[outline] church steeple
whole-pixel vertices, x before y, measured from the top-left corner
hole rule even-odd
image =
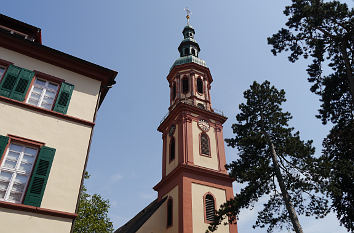
[[[213,81],[209,70],[206,65],[205,61],[199,58],[200,47],[194,38],[195,32],[194,28],[189,23],[189,18],[187,14],[188,22],[183,31],[184,38],[178,48],[180,56],[174,63],[170,70],[167,80],[169,81],[171,93],[170,98],[170,110],[172,110],[177,104],[181,102],[189,104],[205,110],[212,111],[210,93],[210,85]]]
[[[167,224],[166,229],[157,232],[200,233],[204,233],[214,215],[216,209],[223,203],[233,197],[232,180],[228,175],[225,166],[226,162],[222,129],[222,124],[226,121],[227,117],[214,112],[211,103],[210,90],[213,79],[209,69],[203,60],[199,58],[200,47],[194,38],[195,30],[189,23],[189,13],[187,9],[187,25],[183,30],[184,38],[178,48],[180,56],[174,63],[167,77],[170,89],[170,105],[168,115],[163,119],[158,128],[162,135],[163,142],[162,165],[162,179],[154,188],[158,193],[158,200],[162,200],[167,197],[169,201],[166,205],[167,214],[166,218]],[[234,223],[226,226],[222,223],[217,232],[221,233],[237,233],[237,225]],[[172,222],[176,222],[175,226]]]
[[[195,32],[194,28],[192,26],[188,25],[186,26],[185,26],[182,33],[183,33],[184,38],[182,42],[180,44],[178,48],[178,49],[180,53],[180,57],[191,56],[193,56],[198,57],[200,50],[199,44],[197,42],[194,38]]]

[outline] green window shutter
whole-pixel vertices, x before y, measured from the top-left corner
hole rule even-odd
[[[19,72],[18,80],[12,93],[10,97],[11,98],[15,100],[22,101],[26,100],[25,99],[26,94],[32,80],[34,76],[34,72],[26,69],[21,69],[20,74]]]
[[[0,160],[1,160],[4,153],[4,152],[9,140],[9,137],[3,136],[0,135]]]
[[[66,114],[74,87],[74,85],[67,83],[63,82],[61,85],[60,91],[56,102],[53,111],[55,111],[61,113]]]
[[[43,146],[40,151],[30,181],[24,200],[23,204],[33,206],[40,207],[44,192],[46,186],[50,171],[52,163],[55,153],[56,149]]]
[[[7,69],[7,70],[0,84],[0,95],[9,98],[18,80],[18,77],[21,70],[21,68],[13,65],[10,65]]]

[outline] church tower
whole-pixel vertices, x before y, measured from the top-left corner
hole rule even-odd
[[[232,181],[224,167],[226,163],[223,135],[223,124],[227,118],[215,112],[212,107],[210,91],[213,80],[211,73],[204,60],[199,58],[200,47],[194,38],[195,30],[189,23],[189,15],[187,15],[188,23],[183,30],[184,38],[178,48],[180,56],[173,64],[167,77],[170,90],[170,105],[168,114],[158,127],[158,131],[162,133],[163,144],[162,163],[162,179],[154,188],[158,193],[158,200],[166,199],[166,232],[204,233],[214,215],[214,211],[218,209],[221,204],[233,197]],[[228,225],[220,225],[217,232],[237,233],[237,223]]]

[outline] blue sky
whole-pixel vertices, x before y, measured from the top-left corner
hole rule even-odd
[[[273,56],[265,39],[281,28],[286,19],[282,12],[288,1],[280,0],[261,1],[251,0],[245,1],[225,0],[221,1],[201,0],[182,0],[178,1],[164,0],[149,1],[139,0],[109,0],[99,1],[87,0],[67,1],[22,0],[24,1],[3,1],[0,12],[7,15],[41,28],[43,44],[89,61],[118,71],[117,84],[111,89],[98,113],[87,171],[92,175],[87,185],[90,192],[100,194],[111,201],[110,217],[116,229],[123,224],[158,196],[151,188],[161,180],[161,161],[162,145],[161,134],[156,130],[169,105],[169,89],[166,77],[172,64],[178,56],[177,48],[182,38],[182,30],[186,23],[184,9],[187,5],[192,11],[191,23],[196,30],[196,38],[201,48],[200,57],[207,62],[214,80],[211,91],[212,103],[213,107],[222,111],[229,119],[224,125],[224,138],[232,137],[231,125],[235,120],[239,105],[243,100],[242,94],[254,80],[261,82],[267,79],[274,85],[285,90],[287,101],[283,107],[293,115],[291,123],[300,132],[303,139],[313,139],[317,155],[320,153],[322,140],[327,134],[329,127],[321,124],[320,120],[315,118],[319,104],[318,98],[309,91],[310,85],[307,81],[306,69],[307,61],[301,61],[293,64],[288,61],[286,55]],[[305,233],[345,233],[345,229],[339,226],[337,219],[332,215],[322,220],[311,218],[300,218]],[[256,205],[255,209],[241,212],[239,223],[239,232],[265,232],[265,229],[251,229],[256,217],[256,210],[261,207]],[[227,161],[238,158],[234,149],[226,148]],[[348,4],[353,8],[353,1],[347,0]]]

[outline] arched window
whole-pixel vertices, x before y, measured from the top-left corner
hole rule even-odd
[[[173,83],[172,90],[172,100],[174,100],[176,96],[176,87],[175,83]]]
[[[189,81],[187,77],[184,77],[182,80],[182,91],[184,94],[188,93],[189,89]]]
[[[189,55],[189,49],[187,48],[184,49],[184,54],[187,55]]]
[[[202,133],[200,139],[200,144],[201,154],[204,155],[208,155],[209,157],[210,153],[209,142],[209,138],[206,133]]]
[[[172,198],[169,198],[167,204],[167,227],[168,227],[172,226],[173,220],[173,202]]]
[[[202,94],[203,94],[203,82],[201,78],[198,78],[197,81],[197,91]]]
[[[209,194],[205,195],[204,205],[205,207],[205,220],[208,222],[212,222],[214,220],[215,212],[215,202],[214,197],[210,194]]]
[[[192,55],[196,56],[196,52],[195,49],[192,48]]]
[[[175,158],[175,141],[174,137],[171,137],[170,146],[169,160],[170,162],[174,160]]]

